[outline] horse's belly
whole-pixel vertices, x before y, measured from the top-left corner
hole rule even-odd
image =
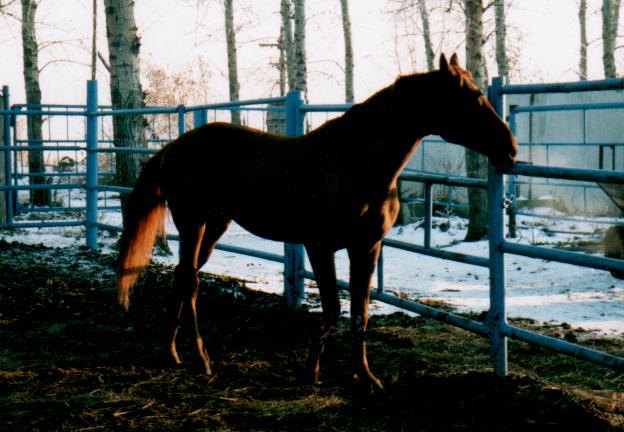
[[[336,236],[335,230],[336,226],[328,222],[323,223],[318,220],[290,214],[279,214],[275,215],[265,214],[259,215],[263,210],[259,210],[255,215],[239,215],[234,217],[234,220],[241,226],[250,232],[256,235],[270,240],[297,243],[305,243],[311,241],[320,240],[327,237]]]

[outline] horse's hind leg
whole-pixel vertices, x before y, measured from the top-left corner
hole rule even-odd
[[[348,252],[350,260],[350,276],[351,310],[354,372],[357,378],[364,384],[368,384],[374,388],[383,389],[381,382],[373,375],[369,368],[366,353],[365,333],[368,321],[369,294],[373,272],[379,256],[381,245],[380,241],[371,248],[364,246],[355,246],[348,248]]]
[[[205,228],[205,224],[186,224],[175,222],[179,232],[180,241],[179,250],[179,262],[174,271],[174,293],[175,297],[170,342],[169,348],[174,361],[179,364],[181,361],[177,351],[176,342],[176,338],[186,310],[191,312],[193,319],[193,323],[196,323],[196,311],[195,306],[198,288],[197,267],[199,250]],[[208,374],[210,372],[209,360],[205,349],[201,349],[200,356]]]
[[[221,220],[217,221],[210,221],[206,224],[194,224],[187,226],[178,223],[178,228],[180,235],[180,260],[174,274],[175,302],[171,336],[169,345],[171,354],[176,364],[181,362],[177,352],[176,341],[179,326],[186,310],[192,320],[195,340],[199,356],[207,374],[211,374],[210,360],[198,327],[196,304],[199,283],[197,275],[198,270],[206,262],[216,243],[227,227],[228,221]]]
[[[340,313],[340,305],[337,288],[335,265],[334,251],[317,244],[306,244],[306,250],[312,266],[320,293],[323,313],[323,325],[319,334],[312,337],[306,367],[306,373],[312,383],[318,384],[318,379],[320,368],[320,358],[324,351],[326,341],[335,333]]]

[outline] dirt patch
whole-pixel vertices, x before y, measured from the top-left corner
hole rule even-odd
[[[488,366],[488,341],[463,331],[426,319],[397,314],[372,318],[369,336],[369,361],[386,386],[386,394],[371,396],[361,392],[352,382],[350,371],[348,319],[341,320],[339,334],[330,345],[322,366],[322,386],[304,385],[300,379],[309,335],[319,326],[320,316],[305,310],[293,311],[284,305],[281,297],[248,290],[235,280],[204,274],[201,279],[200,315],[215,374],[211,378],[196,372],[188,333],[181,334],[179,351],[189,363],[177,368],[168,365],[164,344],[172,268],[153,264],[134,292],[130,314],[124,314],[115,303],[113,258],[78,248],[52,249],[0,241],[0,430],[288,430],[373,431],[406,430],[441,431],[516,431],[623,430],[624,388],[622,372],[612,371],[520,343],[510,342],[511,375],[504,378],[494,376]],[[623,342],[583,338],[583,343],[620,355],[624,352]],[[542,330],[563,335],[576,330],[554,325]]]

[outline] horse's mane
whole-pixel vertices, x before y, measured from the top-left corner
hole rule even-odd
[[[400,76],[391,84],[379,90],[362,102],[356,104],[351,107],[341,116],[331,120],[314,130],[319,133],[333,131],[339,128],[351,128],[355,122],[360,129],[362,125],[372,126],[378,122],[380,116],[389,114],[395,107],[395,95],[402,83],[406,81],[422,81],[423,85],[423,91],[428,89],[426,84],[429,79],[434,78],[438,71],[431,71]]]

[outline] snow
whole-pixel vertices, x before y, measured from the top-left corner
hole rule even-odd
[[[508,317],[529,318],[541,322],[566,322],[572,326],[594,331],[597,336],[624,337],[624,282],[612,277],[608,272],[514,255],[506,255],[507,286],[506,301]],[[446,302],[461,312],[479,312],[487,310],[489,305],[489,274],[487,269],[385,247],[383,252],[384,268],[384,291],[399,292],[413,299],[432,299]],[[581,240],[599,241],[606,226],[591,220],[557,221],[537,216],[518,216],[518,238],[509,241],[543,246],[568,244]],[[217,250],[202,270],[210,273],[234,276],[245,281],[248,287],[272,293],[281,293],[283,289],[282,264]],[[466,220],[456,217],[435,217],[431,245],[450,251],[485,257],[489,255],[487,241],[461,243],[466,233]],[[76,228],[23,229],[0,233],[0,238],[31,244],[40,243],[50,247],[65,247],[84,243],[84,229]],[[221,240],[222,243],[282,254],[283,244],[258,238],[233,223]],[[423,244],[424,231],[417,223],[392,229],[387,237],[411,243]],[[336,255],[337,274],[340,279],[348,281],[348,260],[345,251],[339,251]],[[112,212],[100,213],[100,222],[120,226],[120,214]],[[390,313],[399,309],[377,302],[371,302],[371,313]],[[103,253],[110,253],[116,239],[104,233],[100,238]],[[155,256],[157,261],[176,264],[177,242],[170,242],[173,256]],[[313,282],[307,281],[307,293],[317,292]],[[175,233],[175,228],[169,219],[167,225],[168,232]],[[348,311],[348,301],[343,299],[343,312]]]

